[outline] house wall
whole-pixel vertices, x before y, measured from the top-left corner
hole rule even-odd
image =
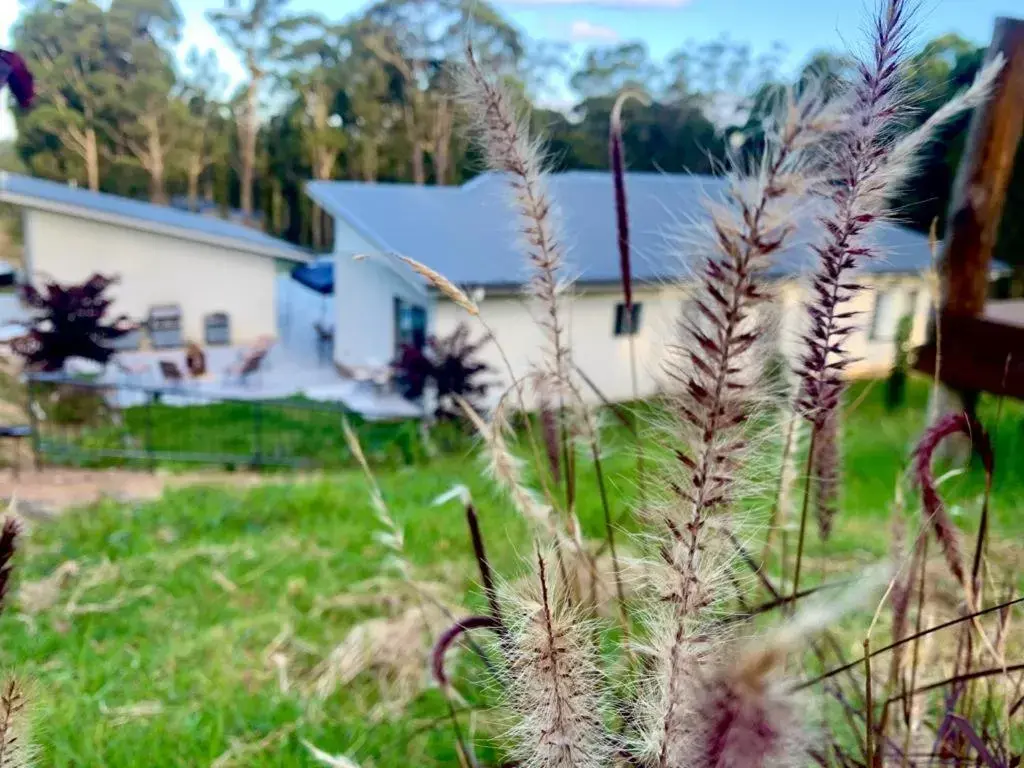
[[[181,306],[184,338],[203,342],[205,317],[212,312],[226,312],[230,317],[232,343],[249,343],[264,335],[276,336],[275,267],[274,259],[221,247],[40,210],[25,210],[27,260],[34,283],[51,278],[61,283],[79,283],[96,272],[121,278],[110,290],[112,315],[125,314],[138,321],[146,318],[153,305],[176,304]]]
[[[339,217],[334,217],[334,253],[338,255],[353,256],[359,254],[370,254],[380,250],[361,235],[349,224],[343,219]]]
[[[618,292],[603,292],[583,287],[566,311],[574,361],[611,401],[629,400],[633,395],[630,371],[628,337],[614,335],[615,307],[622,299]],[[666,355],[666,346],[675,341],[677,323],[688,296],[684,288],[667,286],[637,290],[634,301],[643,303],[640,331],[635,338],[639,396],[646,397],[661,391],[667,382],[662,365]],[[896,295],[915,296],[913,341],[922,343],[926,330],[929,300],[924,279],[916,276],[872,279],[865,275],[861,281],[869,287],[854,299],[853,308],[864,313],[859,319],[864,327],[849,338],[850,355],[863,359],[849,369],[851,377],[883,374],[891,365],[894,349],[892,338],[870,339],[867,330],[878,291],[896,291]],[[544,339],[522,297],[513,295],[491,295],[481,301],[481,313],[504,350],[517,377],[525,374],[539,361]],[[795,359],[805,315],[802,300],[806,287],[792,280],[775,284],[778,301],[778,344],[791,359]],[[450,334],[460,322],[476,322],[451,302],[439,300],[432,313],[432,332],[440,336]],[[493,377],[505,386],[492,388],[491,397],[496,398],[511,379],[494,344],[483,349],[480,358],[494,369]],[[589,389],[584,391],[593,402],[597,399]]]
[[[425,289],[411,273],[405,274],[405,267],[397,262],[389,263],[390,256],[375,254],[354,258],[349,253],[339,252],[335,254],[335,325],[334,360],[343,370],[363,366],[385,366],[395,358],[395,328],[394,301],[396,297],[429,309],[428,297]]]

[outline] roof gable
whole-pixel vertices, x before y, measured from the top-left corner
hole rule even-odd
[[[309,254],[297,246],[248,227],[220,219],[174,208],[69,186],[61,183],[6,172],[0,174],[0,201],[35,209],[111,223],[173,237],[231,248],[256,255],[302,262],[309,260]]]
[[[384,251],[412,257],[463,285],[510,286],[524,283],[529,273],[517,245],[516,221],[509,208],[507,184],[501,174],[486,173],[457,188],[362,182],[314,182],[307,184],[307,193],[332,216],[341,217]],[[724,195],[727,181],[720,177],[635,172],[626,174],[634,279],[649,282],[678,279],[691,273],[696,262],[694,249],[684,244],[687,226],[703,218],[702,201]],[[620,279],[611,174],[601,171],[574,171],[548,176],[551,194],[558,207],[567,248],[567,270],[583,283],[615,283]],[[913,273],[929,268],[931,256],[926,237],[903,227],[882,223],[871,231],[881,256],[865,266],[870,272]],[[819,234],[812,209],[800,220],[790,248],[776,257],[773,277],[799,273],[812,263],[809,243]]]

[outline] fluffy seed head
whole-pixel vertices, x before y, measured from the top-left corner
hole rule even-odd
[[[507,418],[507,400],[512,390],[508,390],[499,401],[492,415],[491,423],[487,424],[472,406],[462,398],[457,398],[458,403],[483,440],[487,449],[488,467],[492,476],[501,488],[505,490],[516,509],[526,520],[552,534],[555,530],[551,508],[540,500],[535,492],[527,486],[522,475],[521,461],[513,452],[507,441],[507,435],[510,430]]]
[[[913,4],[907,0],[885,0],[873,29],[872,52],[857,63],[857,79],[852,83],[851,104],[845,127],[837,132],[829,160],[828,213],[820,218],[823,235],[813,247],[820,261],[811,283],[811,297],[807,304],[809,329],[803,339],[805,351],[796,369],[803,382],[798,402],[802,411],[819,429],[826,418],[838,408],[846,369],[852,361],[846,350],[846,338],[857,329],[856,313],[844,308],[862,286],[852,277],[863,262],[879,255],[869,241],[870,227],[888,215],[888,202],[913,171],[915,158],[943,123],[985,101],[1003,61],[998,57],[981,72],[973,85],[940,109],[919,128],[894,143],[893,137],[909,112],[903,79],[903,61]]]
[[[29,768],[33,763],[34,750],[28,732],[29,727],[26,696],[21,684],[12,676],[3,685],[0,695],[0,766],[7,768]]]
[[[463,291],[441,274],[427,266],[413,259],[403,256],[398,257],[418,274],[428,281],[431,285],[471,315],[475,316],[479,315],[479,309],[475,302]]]
[[[564,245],[559,230],[557,206],[548,190],[542,147],[530,137],[528,121],[504,86],[488,77],[479,67],[469,46],[465,66],[460,69],[456,78],[457,96],[470,120],[471,134],[484,152],[488,168],[505,175],[510,193],[512,207],[517,219],[521,245],[531,272],[528,292],[536,305],[535,320],[545,333],[546,341],[545,357],[539,371],[550,385],[565,390],[571,374],[570,354],[559,300],[567,282],[564,272]]]
[[[831,534],[835,518],[839,511],[839,496],[841,488],[841,466],[840,447],[841,431],[839,427],[839,410],[827,413],[814,440],[814,456],[812,465],[815,473],[814,494],[814,509],[821,539],[826,542]]]
[[[601,678],[588,622],[570,608],[564,588],[553,579],[545,557],[538,554],[535,590],[524,599],[509,626],[507,685],[508,704],[517,719],[510,732],[515,757],[525,768],[597,768],[608,765],[612,755],[612,744],[605,727]]]

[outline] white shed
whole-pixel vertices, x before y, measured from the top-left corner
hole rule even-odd
[[[26,280],[37,285],[50,279],[62,284],[81,283],[96,272],[120,279],[111,289],[113,316],[122,314],[141,322],[155,314],[178,318],[181,339],[205,343],[248,344],[261,337],[277,336],[276,279],[277,261],[306,262],[308,254],[293,245],[245,226],[167,207],[81,189],[49,181],[5,173],[0,175],[0,201],[21,207],[24,218],[24,255]]]

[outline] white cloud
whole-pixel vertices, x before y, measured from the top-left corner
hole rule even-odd
[[[504,4],[512,6],[586,6],[621,9],[655,9],[678,8],[688,4],[691,0],[505,0]]]
[[[575,20],[570,25],[568,37],[573,42],[596,42],[609,43],[616,42],[619,38],[618,33],[611,27],[593,23],[586,20]]]

